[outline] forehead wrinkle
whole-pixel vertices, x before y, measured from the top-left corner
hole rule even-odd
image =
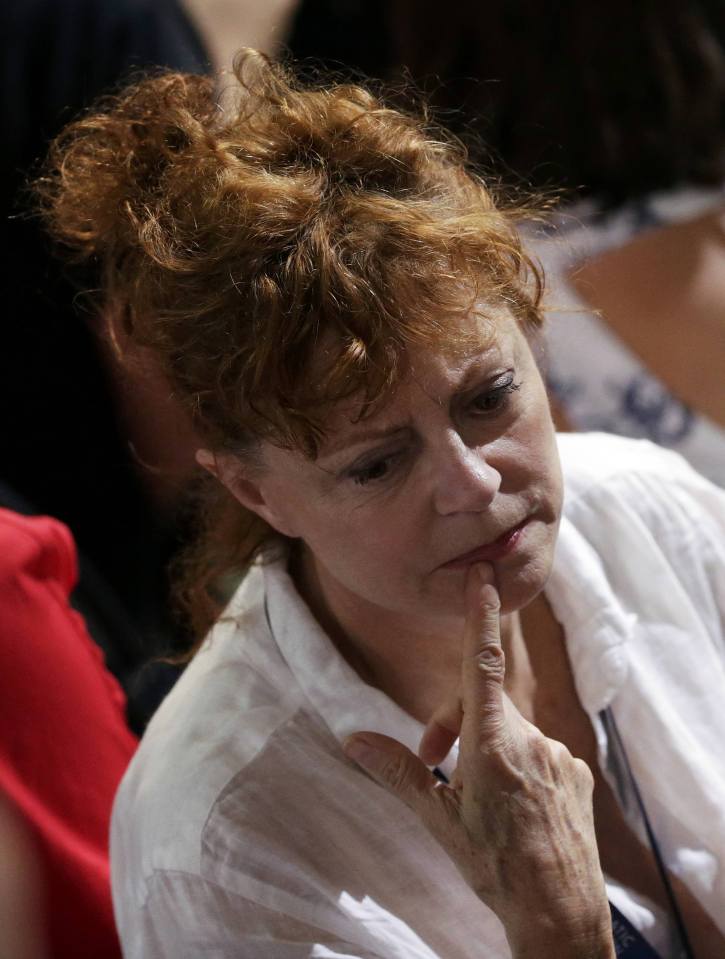
[[[349,447],[376,440],[384,440],[387,436],[413,428],[410,402],[403,421],[384,423],[387,411],[401,397],[409,397],[410,387],[414,386],[439,407],[444,408],[448,405],[450,396],[463,394],[470,388],[469,383],[480,376],[480,366],[493,352],[502,353],[502,340],[509,341],[513,335],[516,322],[507,311],[499,309],[495,315],[485,314],[480,310],[469,314],[466,320],[475,330],[479,337],[478,341],[437,352],[426,346],[416,346],[409,351],[407,359],[407,372],[403,380],[394,387],[383,406],[374,412],[369,419],[355,420],[355,404],[338,411],[342,421],[337,428],[327,431],[327,437],[319,452],[319,457],[324,459],[340,453]],[[415,373],[418,359],[435,368],[433,379],[438,379],[440,374],[445,378],[444,394],[440,394],[431,383],[426,383],[426,375]],[[458,373],[457,382],[450,390],[451,372]],[[383,425],[373,425],[383,419]]]
[[[409,362],[409,380],[413,383],[431,400],[441,407],[447,406],[447,399],[437,395],[416,372],[416,357],[420,356],[444,370],[447,380],[449,372],[463,372],[453,391],[458,394],[466,392],[469,381],[478,375],[477,367],[492,353],[497,350],[501,354],[502,342],[510,341],[517,327],[515,319],[506,308],[499,305],[486,308],[486,304],[480,304],[461,320],[461,324],[469,325],[471,337],[433,355],[426,347],[420,346],[413,350]]]
[[[457,357],[455,364],[444,358],[440,366],[435,369],[436,377],[417,375],[414,365],[411,363],[410,381],[429,399],[441,408],[446,408],[452,398],[467,393],[474,381],[480,380],[482,364],[493,365],[491,360],[501,358],[501,343],[497,341],[487,347],[468,350],[465,354]],[[430,380],[437,380],[440,373],[440,385]]]
[[[381,441],[393,435],[412,429],[410,414],[403,422],[392,423],[388,426],[372,427],[359,431],[355,431],[356,424],[350,422],[354,432],[340,438],[335,442],[333,433],[332,438],[319,453],[323,459],[337,454],[355,446],[374,441]]]

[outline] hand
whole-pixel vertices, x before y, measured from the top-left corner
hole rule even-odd
[[[421,744],[424,758],[435,763],[447,752],[460,727],[459,762],[450,786],[442,786],[419,758],[393,739],[373,733],[356,733],[345,742],[346,752],[415,811],[452,859],[469,885],[502,921],[515,956],[589,959],[614,957],[609,912],[593,826],[592,801],[593,778],[587,765],[571,755],[564,745],[548,738],[521,716],[503,690],[505,661],[500,638],[500,610],[497,590],[487,582],[488,568],[472,567],[467,578],[460,709],[444,709],[430,722]]]

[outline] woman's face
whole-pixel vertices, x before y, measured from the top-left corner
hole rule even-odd
[[[333,608],[343,602],[349,613],[359,604],[430,623],[461,619],[466,568],[476,560],[490,561],[506,613],[527,604],[544,587],[551,565],[562,499],[560,468],[545,389],[526,339],[508,313],[495,320],[495,334],[477,318],[468,320],[480,332],[481,348],[453,358],[421,348],[410,351],[410,371],[387,404],[369,418],[354,423],[354,403],[336,410],[317,460],[311,461],[299,453],[264,444],[262,450],[263,470],[258,480],[260,511],[281,533],[301,539],[321,592]]]

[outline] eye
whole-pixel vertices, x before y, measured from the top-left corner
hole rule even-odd
[[[370,462],[360,466],[352,468],[348,473],[348,477],[357,485],[362,486],[384,479],[390,474],[398,458],[398,454],[391,454],[376,459]]]
[[[471,404],[474,412],[488,414],[499,412],[506,408],[512,394],[520,389],[522,382],[515,383],[513,374],[509,374],[503,381],[498,383],[493,387],[475,396]]]

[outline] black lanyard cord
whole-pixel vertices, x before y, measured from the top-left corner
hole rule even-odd
[[[629,762],[626,751],[611,708],[607,708],[600,714],[607,730],[615,743],[618,751],[623,760],[630,786],[640,812],[648,839],[668,902],[670,909],[680,940],[684,959],[696,959],[671,881],[641,795],[640,791]]]

